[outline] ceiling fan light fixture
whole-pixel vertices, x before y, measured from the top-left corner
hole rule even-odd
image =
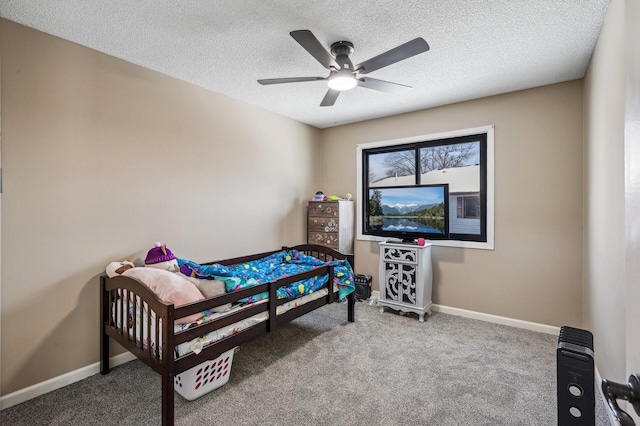
[[[357,81],[353,75],[349,73],[348,75],[343,75],[337,74],[329,78],[328,83],[327,82],[329,88],[334,90],[343,91],[349,90],[353,88],[357,85]]]

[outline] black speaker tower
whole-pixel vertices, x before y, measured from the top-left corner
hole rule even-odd
[[[595,390],[593,336],[589,331],[563,326],[560,331],[557,352],[557,400],[558,426],[570,426],[574,425],[595,426]]]

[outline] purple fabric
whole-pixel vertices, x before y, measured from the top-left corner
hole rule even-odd
[[[155,247],[150,250],[149,251],[145,260],[145,264],[154,264],[169,261],[177,259],[170,250],[164,245],[158,245],[158,242]]]

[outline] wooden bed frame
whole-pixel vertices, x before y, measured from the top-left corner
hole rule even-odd
[[[101,374],[109,373],[109,346],[111,338],[128,350],[162,376],[162,425],[174,425],[174,376],[206,361],[210,360],[235,347],[266,333],[275,331],[279,326],[338,299],[334,283],[334,266],[326,265],[309,271],[207,299],[178,307],[159,300],[151,290],[139,281],[125,276],[101,277]],[[292,299],[277,299],[276,294],[277,288],[324,273],[329,273],[329,279],[325,285],[329,291],[327,295],[276,316],[276,308]],[[233,302],[266,291],[270,292],[268,301],[189,329],[174,333],[173,327],[164,326],[181,318]],[[267,320],[207,346],[198,354],[192,353],[174,358],[174,346],[265,311],[270,312]],[[139,325],[135,320],[131,326],[133,337],[124,329],[125,321],[119,326],[114,315],[114,304],[120,294],[124,295],[122,306],[123,318],[127,318],[126,313],[132,308],[135,316],[136,304],[131,302],[137,295],[141,301],[140,306],[147,305],[149,311],[156,312],[153,322],[150,315],[140,315]],[[294,249],[325,261],[345,259],[354,267],[354,257],[323,246],[307,244],[282,249]],[[208,263],[212,264],[233,265],[260,259],[280,250]],[[155,342],[162,342],[153,348],[144,346],[142,340],[136,341],[136,330],[147,330],[147,335],[152,336],[152,324],[155,320]],[[348,321],[354,322],[355,297],[353,292],[348,295]]]

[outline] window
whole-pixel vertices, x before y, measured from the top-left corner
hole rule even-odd
[[[437,245],[493,249],[493,126],[434,135],[425,135],[411,138],[357,145],[358,189],[358,240],[381,240],[383,236],[395,236],[394,231],[402,224],[407,227],[406,235],[415,236],[416,230],[426,226],[426,211],[432,223],[437,218],[442,219],[439,223],[446,223],[447,229],[436,238],[432,235],[432,244]],[[407,193],[409,189],[416,188],[413,194],[418,193],[417,188],[446,186],[447,202],[437,207],[428,200],[402,204],[391,198],[392,193]],[[372,194],[377,195],[374,203],[371,199]]]
[[[481,217],[480,200],[480,196],[461,196],[457,198],[457,218],[463,218],[478,219]]]

